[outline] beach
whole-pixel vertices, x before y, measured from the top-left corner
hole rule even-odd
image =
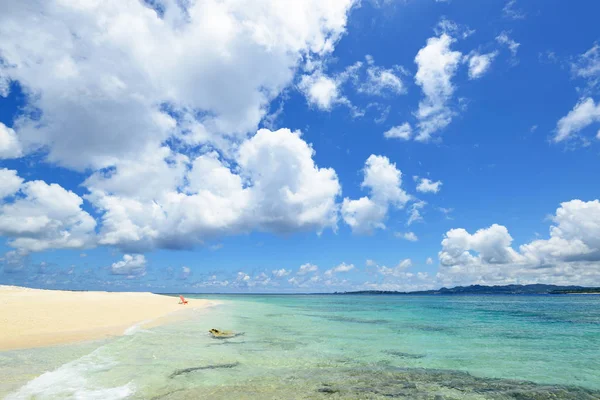
[[[185,318],[185,311],[206,307],[215,302],[192,298],[187,305],[180,304],[177,297],[167,296],[148,293],[118,292],[78,292],[34,289],[10,286],[0,286],[0,350],[33,348],[89,340],[99,339],[121,335],[134,326],[146,327],[157,326],[172,319]]]
[[[32,399],[150,399],[179,400],[204,398],[217,399],[386,399],[391,398],[430,399],[559,399],[586,400],[600,399],[600,384],[597,379],[600,368],[600,299],[596,296],[468,296],[234,295],[189,295],[193,309],[182,318],[152,327],[116,330],[116,336],[101,340],[75,342],[53,346],[0,351],[0,398],[11,400]],[[106,293],[102,297],[131,298],[130,304],[140,304],[133,298],[140,296],[150,302],[163,297],[143,294]],[[233,331],[239,335],[230,339],[216,339],[207,332],[213,328]],[[174,300],[175,311],[178,299],[167,297],[166,313]],[[202,309],[205,299],[219,305]],[[95,305],[89,305],[91,315],[96,313]],[[122,308],[125,313],[128,302],[123,299]],[[69,298],[83,294],[69,292]]]

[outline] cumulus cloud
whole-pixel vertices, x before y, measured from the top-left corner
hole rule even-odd
[[[78,249],[94,245],[96,222],[93,217],[82,209],[83,199],[76,194],[63,188],[56,184],[48,184],[40,180],[24,182],[14,171],[3,169],[0,173],[0,177],[5,178],[0,185],[0,190],[3,196],[19,194],[13,201],[2,203],[0,198],[0,235],[10,238],[8,244],[22,252],[36,252],[54,248]]]
[[[418,239],[417,235],[412,232],[400,233],[402,232],[397,232],[395,235],[396,237],[404,239],[410,241],[414,242],[418,241]]]
[[[370,266],[376,278],[361,285],[361,289],[370,290],[401,291],[428,290],[435,287],[435,282],[429,274],[425,272],[412,272],[408,271],[412,266],[412,262],[409,258],[400,261],[395,267],[389,267],[372,262]]]
[[[138,251],[157,247],[172,248],[190,247],[215,237],[256,230],[284,233],[299,230],[337,228],[337,209],[336,198],[341,190],[335,170],[317,167],[312,159],[314,151],[301,137],[299,132],[282,129],[274,132],[263,129],[241,144],[235,156],[238,165],[235,170],[215,152],[202,154],[192,161],[188,171],[187,161],[175,158],[169,162],[168,157],[157,163],[157,170],[148,172],[141,165],[138,174],[136,167],[117,168],[108,176],[94,176],[86,182],[91,193],[87,198],[103,213],[99,240],[100,244],[113,245],[131,251]],[[150,189],[131,192],[131,183],[144,179]]]
[[[0,159],[6,159],[17,158],[22,155],[21,146],[19,142],[16,134],[14,130],[8,127],[0,122]]]
[[[22,178],[18,176],[17,171],[4,168],[0,169],[0,205],[5,197],[14,195],[20,188],[23,182]]]
[[[456,40],[446,33],[442,33],[439,37],[428,38],[426,46],[419,50],[415,58],[418,69],[415,78],[416,84],[421,87],[424,97],[421,101],[416,115],[418,122],[419,133],[415,138],[419,141],[428,141],[434,133],[449,125],[453,116],[453,112],[448,104],[455,90],[452,80],[459,66],[462,56],[459,51],[451,51],[450,46]]]
[[[386,69],[382,67],[376,66],[373,57],[367,54],[366,59],[367,60],[366,79],[358,88],[358,92],[372,95],[401,94],[407,93],[405,87],[399,75],[405,71],[400,67],[398,65],[391,69]]]
[[[350,271],[354,269],[356,267],[352,264],[347,264],[343,262],[337,266],[326,271],[325,272],[324,274],[329,277],[333,276],[334,274],[341,273],[345,273]]]
[[[276,278],[282,278],[290,274],[291,272],[291,270],[287,270],[283,268],[278,270],[273,270],[272,273]]]
[[[237,273],[236,280],[238,282],[247,282],[251,279],[249,275],[241,271]]]
[[[558,121],[556,129],[556,133],[553,138],[553,142],[559,142],[574,138],[578,138],[578,133],[593,124],[600,122],[600,103],[596,103],[593,98],[597,90],[600,86],[600,45],[596,42],[590,49],[575,58],[571,65],[572,72],[574,77],[584,79],[588,85],[581,90],[583,95],[578,102],[569,113]],[[600,139],[600,130],[596,136]]]
[[[340,82],[337,81],[325,75],[320,70],[310,75],[304,75],[299,83],[299,87],[305,96],[309,104],[315,106],[319,109],[329,111],[336,104],[349,102],[346,98],[341,95]]]
[[[154,9],[147,2],[130,0],[87,3],[53,0],[40,3],[33,0],[23,0],[5,10],[0,17],[0,50],[4,61],[0,66],[0,76],[19,83],[26,91],[37,94],[29,97],[29,109],[40,112],[22,115],[16,122],[14,128],[26,152],[47,147],[49,160],[73,168],[99,168],[113,165],[116,161],[156,147],[170,137],[191,140],[192,144],[215,142],[223,135],[245,135],[255,129],[266,112],[266,105],[292,82],[294,69],[307,57],[319,58],[330,53],[345,30],[346,20],[352,1],[323,2],[307,1],[281,7],[271,0],[256,2],[223,1],[181,2],[157,0]],[[6,96],[7,86],[2,83],[2,93]],[[54,79],[46,79],[50,72]]]
[[[249,282],[249,286],[264,286],[273,285],[273,281],[271,279],[266,273],[262,272],[261,273],[255,276],[253,280]]]
[[[384,137],[388,139],[392,138],[396,138],[405,140],[409,140],[412,135],[412,129],[411,125],[407,122],[403,123],[403,124],[390,128],[388,131],[384,132]]]
[[[124,254],[122,260],[117,262],[113,263],[110,269],[112,274],[119,275],[137,276],[144,275],[146,271],[146,260],[144,255],[140,254]]]
[[[367,160],[363,169],[364,177],[361,187],[369,190],[369,195],[356,200],[345,198],[342,204],[342,217],[355,233],[370,234],[376,229],[385,229],[384,221],[390,206],[402,209],[411,198],[401,187],[401,172],[386,156],[371,155]]]
[[[475,52],[469,56],[468,61],[469,69],[468,73],[470,79],[477,79],[483,76],[489,69],[493,60],[497,56],[498,52],[493,52],[484,54],[480,54]]]
[[[600,122],[600,103],[596,104],[593,99],[588,97],[580,100],[568,114],[560,119],[557,124],[556,134],[553,138],[553,142],[560,142],[569,139],[582,130],[595,123]]]
[[[418,184],[416,189],[418,192],[425,193],[437,193],[441,190],[442,182],[440,181],[433,181],[429,179],[425,178],[421,178],[420,182]]]
[[[404,259],[399,262],[399,264],[394,267],[379,266],[379,265],[376,266],[379,274],[387,276],[402,277],[406,276],[405,270],[412,266],[412,261],[409,259]]]
[[[345,68],[342,72],[328,76],[324,71],[324,65],[318,63],[314,69],[300,78],[298,88],[306,98],[309,105],[324,111],[330,111],[335,105],[343,105],[347,107],[351,110],[354,117],[362,116],[365,113],[353,105],[348,98],[343,95],[343,87],[349,80],[357,82],[359,78],[358,73],[364,63],[357,62]]]
[[[318,270],[318,266],[310,263],[307,263],[300,266],[297,272],[297,275],[305,275],[311,273],[317,272]]]
[[[335,105],[344,105],[349,107],[355,117],[364,115],[364,111],[354,106],[347,97],[343,95],[343,88],[349,81],[354,85],[358,93],[373,96],[384,96],[405,94],[406,90],[400,76],[406,72],[399,65],[389,69],[376,65],[372,57],[367,54],[366,59],[366,69],[364,63],[360,61],[348,66],[341,72],[329,75],[324,72],[325,66],[321,64],[317,64],[314,69],[309,71],[300,78],[298,88],[306,98],[309,105],[324,111],[330,111]]]
[[[429,256],[426,260],[426,264],[429,265],[433,264],[433,259],[430,257]]]
[[[589,201],[573,200],[561,204],[552,219],[549,238],[536,240],[521,246],[516,251],[512,246],[512,239],[506,227],[496,224],[471,234],[463,229],[453,229],[447,232],[442,242],[442,249],[439,254],[440,263],[439,282],[444,285],[468,284],[477,283],[483,284],[538,283],[567,284],[596,285],[600,276],[600,271],[597,266],[600,259],[600,200]]]
[[[11,81],[22,87],[27,103],[11,128],[0,125],[0,158],[19,157],[39,150],[47,161],[86,173],[92,171],[83,185],[90,192],[86,197],[100,215],[99,244],[116,246],[129,253],[158,247],[177,248],[194,246],[208,238],[256,230],[276,232],[336,228],[340,187],[334,170],[315,166],[312,147],[290,130],[256,130],[259,123],[268,113],[269,103],[293,83],[296,69],[319,63],[332,52],[337,41],[345,33],[347,17],[354,1],[302,1],[282,7],[274,0],[178,2],[166,0],[148,2],[133,0],[84,3],[72,0],[22,0],[0,13],[0,95],[8,96]],[[13,238],[11,245],[31,251],[53,248],[86,247],[96,227],[93,218],[80,209],[82,198],[57,186],[37,181],[19,187],[24,198],[2,206],[3,234]],[[35,194],[46,189],[51,196],[68,198],[61,212]],[[29,218],[27,224],[8,223],[9,211],[16,218]]]

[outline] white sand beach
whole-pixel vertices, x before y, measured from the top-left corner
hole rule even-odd
[[[34,289],[10,286],[0,286],[0,350],[40,347],[86,340],[100,339],[123,334],[129,327],[138,324],[144,327],[155,326],[174,318],[185,317],[185,311],[209,306],[215,303],[207,300],[190,299],[187,305],[178,304],[180,300],[175,297],[146,293],[118,292],[77,292]]]

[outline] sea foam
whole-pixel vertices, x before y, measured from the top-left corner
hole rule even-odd
[[[114,367],[117,363],[101,354],[102,347],[93,352],[78,359],[65,364],[54,370],[47,372],[32,380],[15,392],[8,395],[5,399],[9,400],[32,399],[30,398],[43,399],[65,398],[93,400],[114,400],[127,398],[135,392],[135,386],[131,382],[122,386],[107,388],[98,387],[92,384],[87,377],[90,374],[107,370]]]

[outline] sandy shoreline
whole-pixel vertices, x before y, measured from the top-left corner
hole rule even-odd
[[[178,304],[179,299],[175,297],[144,293],[122,292],[76,292],[33,289],[0,285],[0,350],[40,347],[58,344],[97,339],[121,335],[129,328],[137,324],[145,327],[158,325],[174,318],[186,316],[184,311],[211,306],[214,302],[206,300],[190,299],[187,305]]]

